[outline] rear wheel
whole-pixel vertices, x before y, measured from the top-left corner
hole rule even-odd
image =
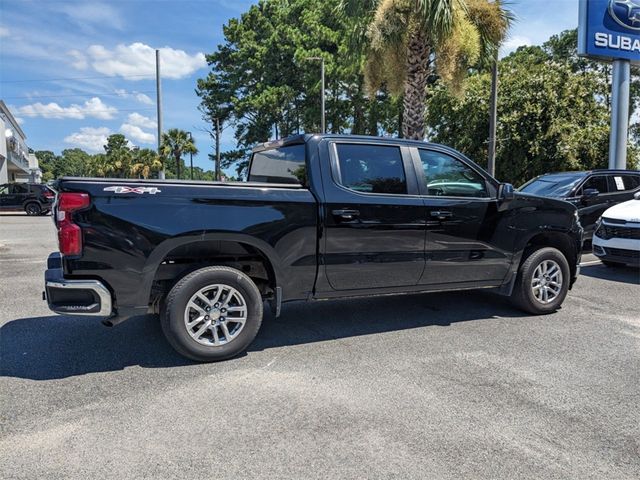
[[[565,257],[558,249],[547,247],[531,252],[521,265],[512,296],[512,301],[518,308],[533,314],[545,314],[554,312],[560,307],[567,295],[570,281],[570,271],[568,263]]]
[[[263,304],[261,294],[253,281],[241,271],[228,267],[215,266],[203,268],[186,275],[169,292],[161,312],[161,322],[163,331],[169,342],[178,353],[193,360],[206,362],[224,360],[235,356],[244,351],[254,339],[260,327],[263,314]]]
[[[34,202],[30,202],[25,205],[24,209],[27,214],[27,215],[32,216],[40,215],[42,211],[42,209],[38,203]]]

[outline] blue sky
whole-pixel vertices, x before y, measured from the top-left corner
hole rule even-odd
[[[222,27],[230,18],[239,16],[253,2],[242,0],[128,0],[94,1],[33,0],[0,0],[0,96],[20,121],[30,147],[37,150],[44,149],[59,152],[65,148],[79,147],[92,152],[102,151],[103,139],[111,133],[124,133],[136,146],[156,148],[154,49],[161,48],[163,63],[163,96],[164,128],[179,128],[192,131],[200,151],[193,163],[207,169],[213,168],[206,155],[214,150],[197,108],[199,101],[194,92],[196,78],[206,76],[208,68],[203,57],[223,41]],[[553,34],[577,26],[578,0],[513,0],[511,6],[518,19],[504,48],[505,53],[525,44],[540,44]],[[236,147],[229,128],[223,135],[223,150]]]

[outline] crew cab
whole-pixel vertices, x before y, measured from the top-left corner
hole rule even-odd
[[[50,255],[45,275],[46,299],[54,313],[102,316],[106,325],[114,325],[139,314],[156,313],[169,343],[182,355],[200,361],[228,359],[246,349],[260,329],[265,302],[277,317],[284,302],[370,295],[489,289],[511,297],[516,306],[534,315],[557,311],[578,275],[582,233],[575,206],[564,201],[517,193],[510,184],[501,184],[463,155],[445,146],[410,140],[340,135],[300,135],[260,145],[253,150],[246,182],[233,183],[159,180],[61,178],[57,183],[58,196],[55,211],[60,251]]]

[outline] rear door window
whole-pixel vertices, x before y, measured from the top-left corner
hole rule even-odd
[[[336,143],[339,171],[339,183],[346,188],[362,193],[407,194],[407,183],[400,148],[396,146]]]
[[[252,182],[280,183],[289,184],[299,184],[306,185],[305,145],[301,144],[298,145],[291,145],[257,152],[253,153],[248,180]]]
[[[630,191],[634,190],[640,186],[640,175],[613,175],[609,184],[611,192],[617,192]]]

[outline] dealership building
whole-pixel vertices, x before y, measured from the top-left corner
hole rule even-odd
[[[42,175],[36,156],[28,147],[26,143],[26,136],[24,132],[17,121],[10,112],[4,101],[0,100],[0,131],[3,135],[0,139],[0,184],[19,182],[31,182],[40,183]]]

